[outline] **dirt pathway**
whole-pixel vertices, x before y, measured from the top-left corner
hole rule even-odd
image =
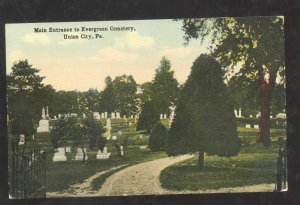
[[[109,171],[119,168],[126,165],[119,166],[106,171],[100,172],[90,177],[82,183],[71,186],[68,190],[60,193],[56,192],[47,193],[47,197],[77,197],[100,196],[114,196],[137,195],[145,195],[168,194],[188,194],[211,193],[222,193],[245,192],[269,192],[274,190],[275,184],[262,184],[238,187],[230,188],[223,188],[215,190],[182,191],[173,191],[164,189],[160,186],[159,177],[162,170],[171,165],[178,162],[191,158],[194,155],[184,155],[177,157],[168,157],[130,166],[113,174],[106,179],[100,190],[96,191],[91,191],[90,186],[92,181],[101,175]]]
[[[192,157],[194,155],[184,155],[177,157],[169,157],[155,160],[135,165],[126,168],[114,174],[107,178],[105,182],[102,186],[98,193],[100,197],[101,196],[129,195],[139,195],[160,194],[169,193],[169,191],[162,189],[160,185],[159,178],[160,172],[167,167],[173,164],[187,159]]]

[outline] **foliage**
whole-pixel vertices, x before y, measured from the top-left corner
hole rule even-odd
[[[114,89],[115,98],[116,106],[116,111],[119,111],[123,116],[124,114],[128,116],[132,114],[135,114],[137,110],[136,104],[137,100],[137,93],[136,95],[137,89],[137,85],[133,77],[134,76],[121,75],[123,76],[118,76],[114,79],[113,83]]]
[[[21,134],[25,134],[26,137],[35,133],[35,127],[36,121],[40,119],[40,115],[39,115],[42,105],[44,99],[48,99],[44,94],[44,90],[53,89],[49,86],[45,87],[42,82],[44,78],[38,75],[39,69],[35,68],[29,64],[27,60],[20,60],[13,64],[11,73],[7,77],[7,85],[8,107],[8,115],[10,116],[12,131],[13,134],[17,135]]]
[[[189,76],[183,88],[175,113],[175,117],[170,130],[167,140],[167,153],[172,156],[182,154],[200,151],[206,152],[209,154],[228,157],[237,155],[240,149],[240,140],[237,133],[234,111],[226,90],[226,86],[223,81],[223,72],[220,65],[211,57],[207,55],[200,55],[194,62]]]
[[[138,131],[143,130],[147,130],[147,132],[150,132],[151,129],[155,123],[159,121],[159,115],[156,109],[153,101],[148,101],[150,102],[147,102],[143,105],[142,110],[137,123],[136,130]]]
[[[171,70],[171,62],[166,57],[162,57],[162,58],[158,67],[155,72],[155,76],[151,83],[150,90],[150,97],[153,102],[156,109],[158,113],[169,113],[169,108],[172,104],[176,104],[179,94],[179,84],[175,78],[174,77],[174,71]]]
[[[102,134],[106,131],[102,124],[100,122],[93,118],[93,114],[91,112],[90,114],[87,118],[82,120],[83,121],[83,125],[85,129],[86,134],[88,138],[88,143],[90,150],[91,148],[92,150],[97,143],[97,148],[101,149],[102,151],[105,146],[106,142],[106,138],[102,137]]]
[[[105,82],[106,86],[104,90],[100,92],[99,110],[99,111],[103,112],[107,112],[110,113],[115,111],[116,109],[116,102],[114,90],[113,84],[112,80],[110,76],[108,76],[105,78]]]
[[[260,132],[259,140],[264,142],[265,146],[270,146],[270,109],[272,96],[276,82],[276,78],[278,74],[284,79],[284,21],[283,17],[266,17],[244,18],[236,18],[228,17],[226,18],[200,19],[183,19],[183,24],[182,28],[185,33],[184,37],[186,45],[193,38],[197,39],[200,38],[201,42],[208,41],[211,46],[209,47],[212,54],[221,63],[223,67],[227,69],[227,78],[234,74],[234,70],[239,68],[239,71],[234,75],[244,76],[245,81],[249,84],[256,81],[260,82],[258,91],[260,99],[260,109],[261,113]]]
[[[157,122],[153,127],[151,133],[149,137],[149,145],[148,143],[149,148],[153,151],[157,151],[164,150],[165,148],[165,144],[168,132],[168,130],[161,122]]]
[[[76,118],[74,117],[66,117],[68,118],[61,117],[50,130],[50,134],[51,142],[54,148],[58,148],[60,146],[66,146],[68,141],[72,140],[74,136],[74,132],[76,132]]]

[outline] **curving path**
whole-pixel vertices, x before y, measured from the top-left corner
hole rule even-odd
[[[76,184],[72,186],[67,190],[63,192],[55,192],[47,193],[47,197],[78,197],[101,196],[114,196],[137,195],[146,195],[169,194],[183,194],[216,193],[243,192],[266,192],[274,190],[275,184],[260,184],[247,186],[228,188],[223,188],[215,190],[182,191],[175,191],[163,189],[160,185],[159,177],[162,170],[173,164],[193,157],[193,155],[185,155],[177,157],[169,157],[146,162],[139,164],[133,165],[115,173],[106,179],[100,190],[96,191],[91,191],[90,186],[92,181],[103,174],[111,170],[119,168],[118,166],[106,171],[99,172],[85,180],[83,183]],[[121,167],[126,165],[122,165]]]
[[[128,195],[150,195],[161,194],[174,193],[173,191],[169,191],[161,188],[159,180],[160,172],[167,167],[173,164],[187,159],[192,157],[194,155],[185,155],[177,157],[169,157],[155,160],[131,166],[124,169],[114,174],[107,178],[105,182],[102,186],[98,193],[98,196],[105,196]]]

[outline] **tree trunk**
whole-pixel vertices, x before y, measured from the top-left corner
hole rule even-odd
[[[274,72],[270,72],[268,78],[266,79],[264,75],[260,73],[260,112],[261,110],[260,128],[259,135],[257,139],[258,142],[263,142],[265,147],[271,146],[270,145],[270,141],[271,143],[270,136],[270,127],[271,123],[270,119],[271,109],[270,109],[272,97],[272,93],[274,89],[276,77],[276,73]]]
[[[83,161],[85,161],[86,155],[84,148],[85,147],[81,147],[83,154]]]
[[[200,149],[199,151],[198,160],[198,164],[199,170],[202,170],[204,167],[204,153],[203,149]]]

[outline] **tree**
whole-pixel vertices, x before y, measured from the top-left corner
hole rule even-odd
[[[151,132],[150,131],[155,123],[159,121],[159,115],[154,105],[153,101],[149,101],[144,104],[139,118],[137,123],[136,130],[138,131],[142,130],[146,130],[147,132]]]
[[[7,81],[8,109],[8,113],[12,122],[12,133],[15,135],[25,134],[25,138],[35,133],[34,125],[36,121],[40,118],[39,111],[40,107],[36,106],[41,99],[35,99],[35,94],[42,90],[44,86],[42,82],[44,78],[38,75],[39,69],[35,68],[29,64],[27,60],[20,60],[13,64],[11,73],[8,76]]]
[[[235,18],[230,17],[226,18],[202,19],[184,19],[182,28],[185,33],[184,37],[186,45],[192,38],[196,39],[200,38],[201,42],[208,41],[211,43],[210,50],[212,54],[224,67],[229,68],[227,73],[229,74],[240,65],[239,71],[237,75],[245,76],[249,83],[257,80],[259,84],[260,112],[261,112],[260,133],[259,139],[264,142],[265,147],[270,145],[270,108],[272,96],[276,81],[277,74],[284,75],[284,21],[282,17],[267,17]]]
[[[153,127],[151,133],[149,137],[149,145],[148,143],[149,148],[153,151],[157,151],[164,150],[165,148],[165,143],[167,138],[168,130],[161,122],[157,122]]]
[[[259,111],[259,96],[257,90],[259,90],[259,82],[257,81],[253,82],[249,84],[245,78],[245,76],[233,76],[229,81],[227,84],[227,88],[228,92],[232,99],[234,106],[236,109],[241,108],[243,112],[243,116],[248,116],[250,115],[255,116]]]
[[[198,165],[201,170],[204,166],[204,152],[211,155],[215,155],[223,157],[229,157],[237,155],[240,150],[241,142],[238,137],[234,112],[233,107],[230,101],[223,78],[224,74],[218,62],[208,55],[200,55],[195,61],[191,69],[191,73],[185,83],[179,99],[178,105],[175,111],[175,117],[170,130],[167,140],[167,154],[173,156],[189,153],[199,152]]]
[[[175,105],[178,98],[179,92],[179,84],[175,78],[174,77],[174,71],[171,70],[171,62],[166,57],[162,57],[159,66],[156,70],[155,72],[155,76],[151,84],[150,90],[151,89],[150,97],[154,104],[159,114],[160,113],[169,113],[169,108],[172,104],[173,102]]]
[[[73,139],[73,135],[76,130],[75,129],[77,121],[78,120],[74,117],[70,117],[64,118],[66,117],[61,117],[54,125],[50,130],[50,134],[51,142],[54,148],[58,148],[60,146],[64,146],[65,148],[68,142],[69,141]]]
[[[102,135],[105,131],[101,123],[99,123],[95,118],[94,120],[93,116],[91,112],[88,117],[82,120],[73,127],[72,126],[73,145],[82,149],[84,162],[86,158],[86,154],[84,149],[88,144],[91,149],[93,149],[96,144],[99,149],[103,151],[103,149],[105,146],[106,142],[106,138],[102,137]]]
[[[88,117],[85,119],[83,119],[83,125],[86,130],[86,134],[88,138],[88,144],[90,149],[93,149],[96,144],[98,145],[97,148],[98,148],[102,151],[105,146],[106,142],[106,138],[102,137],[102,134],[105,133],[106,130],[105,129],[101,123],[101,121],[97,121],[97,120],[93,118],[93,114],[91,112]]]
[[[105,78],[105,82],[106,86],[105,89],[101,92],[100,93],[99,111],[103,112],[107,112],[110,113],[116,111],[116,102],[115,97],[114,88],[112,80],[110,76],[108,76]]]
[[[127,76],[128,75],[121,75],[123,76],[118,76],[114,79],[113,84],[115,97],[116,107],[116,111],[119,111],[123,116],[124,114],[128,116],[132,114],[136,114],[137,110],[137,105],[136,107],[137,99],[137,93],[136,95],[137,89],[137,85],[134,79],[131,75]]]

